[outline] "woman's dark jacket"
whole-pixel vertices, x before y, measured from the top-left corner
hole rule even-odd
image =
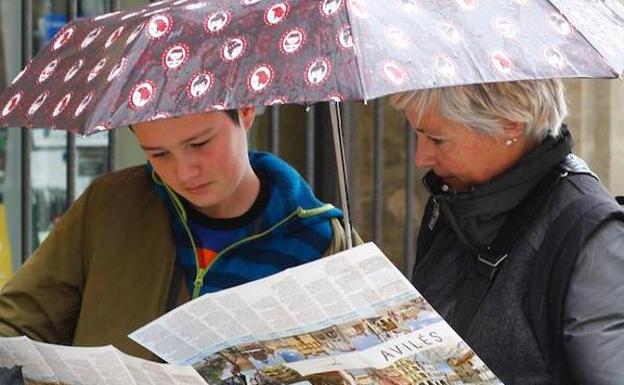
[[[428,210],[423,219],[419,236],[419,245],[428,231],[434,234],[427,250],[419,249],[413,277],[414,285],[432,305],[460,334],[482,359],[506,385],[521,384],[551,384],[552,380],[549,364],[543,357],[531,323],[529,298],[537,255],[548,229],[567,204],[585,194],[593,194],[606,201],[613,199],[580,159],[570,154],[572,142],[569,132],[564,128],[562,136],[557,139],[549,137],[502,175],[467,192],[452,192],[431,172],[423,179],[431,194],[428,207],[437,206],[436,210]],[[563,335],[565,356],[577,384],[609,384],[624,383],[624,223],[609,219],[603,223],[580,248],[564,302]],[[565,161],[577,168],[550,192],[533,218],[514,244],[482,301],[476,306],[471,320],[465,320],[461,304],[468,303],[478,279],[476,254],[494,241],[509,214],[553,168],[560,166]]]

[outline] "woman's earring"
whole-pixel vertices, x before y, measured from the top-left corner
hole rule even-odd
[[[517,142],[517,138],[513,138],[509,139],[505,142],[506,146],[510,146],[514,143]]]

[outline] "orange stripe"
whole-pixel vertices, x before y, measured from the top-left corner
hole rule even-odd
[[[217,253],[209,249],[201,248],[198,247],[197,249],[199,268],[203,269],[207,267],[212,263],[215,258],[217,254]]]

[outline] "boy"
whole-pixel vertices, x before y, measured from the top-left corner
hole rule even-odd
[[[135,124],[132,129],[148,160],[147,166],[132,167],[98,178],[71,207],[42,245],[0,292],[0,335],[25,335],[45,342],[86,346],[112,344],[127,353],[146,358],[154,358],[151,354],[127,338],[127,334],[188,299],[264,277],[287,268],[337,252],[345,247],[345,234],[340,224],[341,211],[317,200],[300,175],[284,162],[269,154],[248,152],[247,133],[255,118],[255,107],[247,107],[234,111],[202,113]]]

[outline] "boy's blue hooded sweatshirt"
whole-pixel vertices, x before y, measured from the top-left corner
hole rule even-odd
[[[334,236],[330,218],[342,218],[342,212],[331,205],[320,202],[314,195],[309,186],[295,169],[275,156],[268,153],[256,152],[249,152],[251,166],[257,174],[267,179],[270,185],[270,196],[264,212],[254,220],[243,227],[240,238],[221,251],[209,266],[197,272],[197,258],[195,244],[188,225],[188,215],[179,197],[168,187],[163,184],[152,169],[157,192],[166,201],[171,215],[174,237],[177,247],[178,262],[187,261],[196,261],[194,266],[182,263],[187,282],[193,297],[209,292],[213,292],[265,277],[291,267],[315,260],[324,254]]]

